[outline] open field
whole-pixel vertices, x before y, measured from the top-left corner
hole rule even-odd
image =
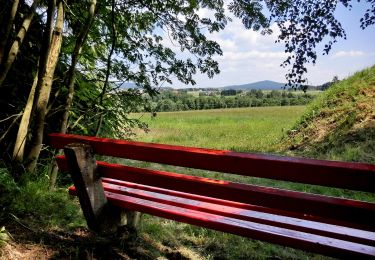
[[[147,114],[134,116],[141,116],[149,125],[150,130],[149,134],[139,133],[137,140],[148,142],[171,144],[242,151],[273,151],[285,132],[290,129],[305,111],[305,106],[296,106],[294,107],[269,107],[179,112],[172,112],[158,113],[157,118],[152,118]],[[155,258],[165,255],[165,251],[174,252],[184,259],[242,259],[289,258],[308,259],[313,258],[320,259],[320,256],[288,248],[211,230],[169,220],[144,215],[139,234],[144,243],[153,245],[147,249],[149,254]],[[274,186],[289,187],[287,183],[275,184],[271,181],[264,182],[260,179],[192,169],[126,160],[126,164],[136,166],[175,172],[183,172],[188,174],[220,179],[225,179],[237,182],[249,182]]]
[[[149,124],[150,133],[139,133],[136,139],[140,141],[209,148],[226,149],[240,151],[272,151],[274,146],[287,131],[305,111],[305,106],[295,106],[291,107],[265,107],[211,110],[171,112],[158,113],[155,119],[148,114],[136,114],[135,117],[140,117]]]
[[[149,133],[139,132],[135,140],[145,142],[180,145],[184,146],[230,150],[242,152],[253,152],[281,154],[291,153],[281,145],[289,130],[298,125],[297,123],[306,110],[307,106],[293,106],[289,107],[264,107],[190,111],[168,112],[158,113],[154,119],[148,114],[135,114],[134,116],[140,117],[149,124]],[[150,168],[164,171],[177,172],[217,179],[222,179],[234,182],[241,182],[314,193],[370,201],[375,201],[374,196],[370,194],[353,192],[346,190],[309,185],[303,185],[295,183],[248,177],[230,174],[226,174],[153,163],[126,160],[126,164],[138,167]],[[305,155],[299,153],[300,157]]]
[[[305,113],[307,107],[301,106],[295,107],[268,107],[233,109],[159,113],[155,119],[146,114],[140,115],[149,125],[151,131],[147,134],[141,132],[136,140],[148,142],[171,144],[242,151],[267,152],[281,152],[279,144],[286,132],[296,125],[297,120]],[[167,248],[180,254],[184,257],[192,259],[262,259],[266,258],[291,259],[321,259],[323,256],[308,253],[293,249],[214,231],[189,225],[145,215],[140,229],[140,233],[142,238],[155,244],[154,248],[148,248],[155,258],[164,254],[163,249]],[[368,194],[358,193],[337,189],[314,186],[233,175],[179,167],[169,166],[152,163],[144,163],[126,160],[126,163],[134,166],[157,169],[165,171],[178,172],[218,179],[223,179],[238,182],[255,184],[322,194],[374,201],[374,197]]]

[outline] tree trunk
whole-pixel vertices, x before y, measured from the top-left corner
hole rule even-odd
[[[35,111],[37,95],[40,88],[40,85],[43,74],[45,72],[46,68],[47,59],[49,51],[49,47],[51,39],[51,35],[53,27],[53,19],[55,7],[55,1],[48,1],[47,20],[46,27],[43,38],[42,42],[41,53],[39,59],[38,65],[38,69],[35,76],[32,87],[30,91],[28,100],[25,107],[23,116],[21,122],[19,126],[12,157],[15,165],[19,165],[18,169],[16,166],[14,177],[17,179],[21,174],[17,172],[19,169],[23,169],[24,172],[24,167],[21,165],[24,160],[24,154],[27,138],[27,134],[29,131],[29,125],[32,117],[33,111]]]
[[[95,12],[96,4],[96,0],[92,0],[90,4],[89,13],[87,20],[85,24],[82,28],[77,38],[74,50],[72,54],[72,61],[68,73],[67,86],[68,84],[68,95],[66,101],[65,110],[62,118],[62,122],[60,132],[62,133],[66,133],[67,127],[70,108],[72,103],[74,94],[75,72],[75,68],[78,61],[81,50],[84,43],[87,37],[88,32],[93,21]]]
[[[7,56],[7,59],[1,64],[0,77],[0,89],[3,85],[3,83],[19,51],[21,45],[25,37],[30,25],[35,13],[36,9],[40,2],[40,0],[34,0],[34,1],[31,7],[30,12],[25,18],[19,31],[15,40],[12,45],[10,50]]]
[[[13,156],[12,158],[14,162],[21,163],[23,160],[24,156],[24,152],[27,134],[33,106],[35,93],[36,88],[38,80],[38,70],[35,75],[31,90],[30,91],[28,99],[25,107],[19,127],[15,144],[13,152]]]
[[[53,32],[45,72],[41,80],[40,88],[38,97],[36,105],[35,118],[35,126],[32,137],[33,139],[31,149],[28,155],[28,161],[27,170],[30,172],[34,172],[36,165],[42,146],[44,127],[47,106],[50,95],[53,79],[54,73],[58,60],[60,52],[62,40],[62,35],[64,16],[64,10],[63,1],[59,1],[58,5],[56,22],[55,24],[55,28]]]
[[[110,52],[108,56],[107,61],[106,76],[104,84],[100,97],[99,105],[102,107],[103,101],[105,95],[107,90],[110,73],[112,57],[116,44],[117,39],[117,35],[115,23],[115,0],[112,0],[111,19],[111,26],[112,26],[111,30],[112,42]],[[97,126],[95,134],[95,136],[99,136],[104,118],[104,112],[103,110],[101,114],[100,112],[100,117]]]
[[[6,44],[8,40],[12,27],[14,23],[15,15],[16,15],[19,3],[19,0],[14,0],[13,3],[10,14],[9,15],[8,21],[4,24],[6,24],[6,29],[4,34],[0,42],[0,64],[2,64],[2,61],[4,56]]]
[[[86,22],[81,29],[81,30],[76,41],[74,50],[72,54],[72,61],[68,73],[67,83],[68,87],[68,94],[66,99],[65,108],[63,115],[60,129],[60,133],[66,134],[67,130],[69,116],[69,112],[72,104],[74,94],[75,74],[75,68],[78,61],[81,50],[84,43],[87,37],[88,32],[91,26],[94,19],[96,5],[97,1],[96,0],[92,0],[90,4],[88,16]],[[56,162],[54,161],[53,165],[50,172],[50,189],[54,188],[56,182],[58,169]],[[62,153],[62,149],[58,152]]]

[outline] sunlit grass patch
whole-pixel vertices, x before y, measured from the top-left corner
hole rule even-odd
[[[226,149],[240,151],[272,151],[274,147],[285,133],[305,111],[305,106],[295,106],[291,107],[270,107],[227,109],[194,111],[170,112],[158,113],[155,119],[145,113],[142,117],[149,125],[150,133],[139,133],[136,140],[148,142],[191,146],[209,148]],[[142,115],[135,114],[135,118]]]

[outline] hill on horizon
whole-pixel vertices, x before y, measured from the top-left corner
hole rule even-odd
[[[261,81],[238,85],[230,85],[222,87],[208,87],[203,89],[209,89],[211,88],[214,89],[225,89],[246,90],[256,89],[265,90],[282,90],[285,85],[284,83],[277,82],[268,80],[265,80]],[[121,85],[121,88],[127,89],[132,88],[140,88],[132,82],[126,82]],[[175,88],[171,87],[174,89],[184,89],[182,88]],[[194,88],[201,89],[202,89],[201,87],[196,87]]]
[[[124,82],[123,85],[122,83],[120,88],[126,89],[133,88],[139,88],[135,83],[131,82]]]
[[[264,90],[282,90],[283,87],[285,87],[285,84],[283,83],[267,80],[262,80],[264,81],[260,81],[252,83],[237,85],[232,85],[223,87],[220,89],[226,89],[245,90],[257,89]]]

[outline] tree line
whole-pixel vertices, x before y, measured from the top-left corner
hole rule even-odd
[[[193,110],[212,109],[235,108],[252,107],[275,106],[283,106],[306,105],[315,97],[309,94],[296,94],[290,91],[281,91],[273,90],[268,93],[266,93],[260,90],[252,90],[247,92],[229,96],[227,95],[195,96],[186,92],[181,92],[171,91],[163,91],[157,96],[153,98],[147,98],[146,103],[147,105],[139,109],[138,112],[159,112],[182,111]]]

